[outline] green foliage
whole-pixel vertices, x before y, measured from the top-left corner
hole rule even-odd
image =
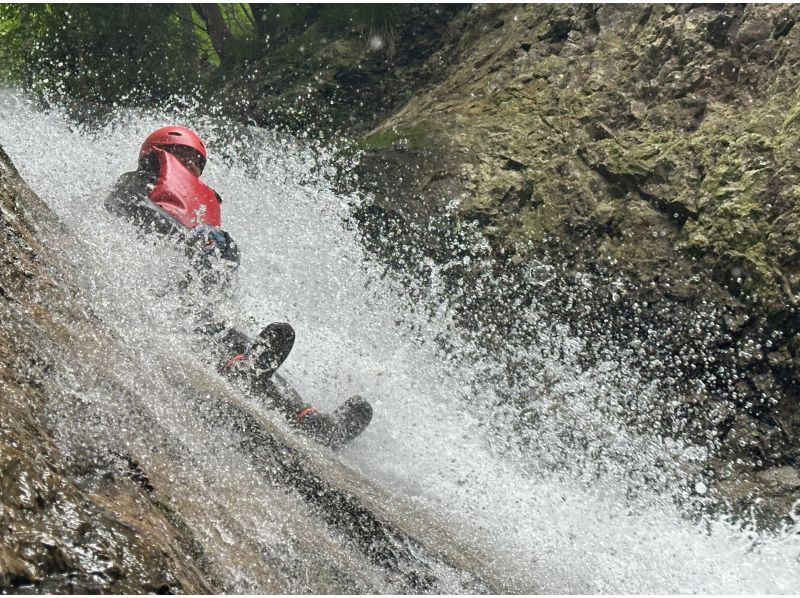
[[[302,32],[313,18],[313,11],[311,5],[305,4],[258,4],[256,5],[248,5],[254,17],[254,23],[259,41],[267,48],[274,48],[276,44],[285,40],[287,36]]]
[[[270,51],[278,51],[282,45],[293,45],[297,37],[301,36],[309,27],[315,26],[315,33],[321,33],[326,36],[339,37],[354,33],[360,35],[379,36],[389,46],[393,46],[395,41],[395,30],[402,21],[408,19],[412,12],[418,8],[413,5],[401,4],[259,4],[251,6],[258,38]]]
[[[220,7],[225,20],[232,34],[238,39],[245,40],[255,38],[255,24],[251,9],[248,4],[240,3],[232,3],[230,4],[221,4]]]
[[[233,38],[229,43],[229,54],[228,61],[231,66],[247,64],[260,56],[264,49],[264,43],[259,38],[255,18],[249,4],[245,3],[219,4],[225,22]]]
[[[326,37],[368,37],[374,50],[383,48],[390,57],[396,49],[396,27],[416,9],[413,5],[383,4],[233,4],[217,4],[224,23],[206,21],[191,4],[0,4],[0,78],[12,81],[49,98],[65,97],[90,100],[105,104],[155,102],[174,96],[192,96],[197,89],[211,89],[232,70],[241,70],[268,52],[285,56],[287,60],[304,55]]]
[[[157,100],[190,89],[199,83],[215,67],[213,52],[189,5],[94,5],[41,4],[37,5],[0,5],[0,54],[2,75],[43,94],[65,95],[102,102],[125,101],[134,102],[145,98]]]

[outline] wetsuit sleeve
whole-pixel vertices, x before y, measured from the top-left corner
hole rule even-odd
[[[147,198],[156,180],[154,175],[146,171],[141,170],[123,174],[118,180],[104,203],[105,208],[111,213],[127,220],[147,230],[170,236],[183,234],[187,230],[174,217]]]

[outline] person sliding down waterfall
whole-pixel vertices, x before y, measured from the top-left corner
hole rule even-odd
[[[146,138],[140,149],[137,170],[121,175],[104,204],[108,211],[137,225],[141,230],[173,239],[183,246],[191,264],[191,269],[205,287],[212,285],[231,285],[240,260],[239,249],[229,234],[221,228],[221,196],[199,179],[208,159],[205,145],[194,131],[178,126],[166,126],[156,130]],[[215,321],[206,307],[199,315],[204,323],[197,329],[217,340],[222,356],[221,372],[246,383],[250,390],[269,399],[272,405],[283,413],[288,421],[326,445],[337,446],[346,443],[360,434],[370,421],[372,410],[368,402],[357,396],[352,397],[331,415],[324,414],[303,402],[299,396],[276,372],[294,346],[295,332],[287,323],[271,323],[252,340],[236,329]]]

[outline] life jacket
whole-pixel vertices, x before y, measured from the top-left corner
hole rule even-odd
[[[190,229],[202,224],[221,226],[221,214],[220,201],[215,191],[203,183],[173,155],[166,151],[159,149],[154,149],[160,164],[158,179],[148,198],[179,221],[183,225]]]

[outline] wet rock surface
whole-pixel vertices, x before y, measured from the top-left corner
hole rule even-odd
[[[109,455],[105,467],[95,462],[78,476],[73,462],[62,453],[44,422],[44,411],[60,390],[48,382],[49,374],[69,345],[70,331],[65,322],[97,324],[82,308],[63,299],[74,291],[61,281],[58,262],[41,242],[42,235],[57,236],[61,227],[47,207],[21,182],[7,157],[0,149],[0,289],[0,473],[0,590],[18,593],[208,593],[216,590],[187,554],[191,541],[164,516],[153,496],[136,479],[126,464]]]

